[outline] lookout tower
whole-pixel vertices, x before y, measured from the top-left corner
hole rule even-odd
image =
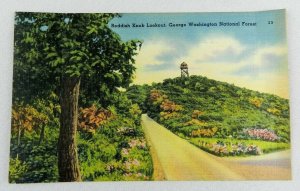
[[[187,63],[183,62],[182,62],[180,66],[181,72],[181,78],[189,77],[188,68],[188,67]]]

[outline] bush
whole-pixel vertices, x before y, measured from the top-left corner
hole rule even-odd
[[[78,139],[78,151],[82,176],[83,180],[93,181],[118,180],[147,180],[151,179],[152,173],[152,162],[149,150],[148,150],[140,124],[140,117],[141,112],[136,104],[129,108],[129,112],[133,114],[128,117],[115,111],[114,118],[97,129],[94,133],[80,132]]]
[[[22,177],[24,177],[24,175],[26,172],[28,168],[28,167],[25,162],[20,161],[18,158],[10,158],[9,166],[10,164],[9,173],[9,182],[12,183],[17,183],[21,182]]]
[[[51,143],[39,145],[35,145],[30,140],[26,143],[21,145],[21,149],[18,150],[16,147],[13,147],[11,153],[12,156],[19,156],[19,159],[12,159],[13,164],[16,164],[10,166],[10,171],[13,172],[15,167],[21,165],[23,172],[18,174],[19,178],[15,180],[14,173],[10,174],[10,178],[8,178],[14,182],[21,183],[51,182],[54,182],[58,180],[57,157],[56,148],[56,144]]]

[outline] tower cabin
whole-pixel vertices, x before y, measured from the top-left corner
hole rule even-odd
[[[183,62],[182,62],[180,66],[181,72],[181,78],[189,77],[188,67],[187,63]]]

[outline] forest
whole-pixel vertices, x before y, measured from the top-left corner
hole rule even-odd
[[[9,182],[16,183],[54,182],[116,180],[152,180],[152,161],[140,122],[141,110],[137,104],[131,102],[120,88],[126,88],[131,83],[135,69],[133,56],[137,54],[142,42],[140,40],[122,41],[119,35],[113,32],[108,26],[108,22],[115,17],[120,17],[120,14],[70,14],[34,13],[18,12],[15,17],[14,67],[11,139],[9,177]]]
[[[273,95],[259,92],[238,87],[232,84],[217,81],[201,76],[191,76],[183,78],[179,77],[172,79],[166,79],[161,83],[155,83],[151,85],[134,85],[129,88],[127,92],[128,97],[153,119],[162,124],[174,133],[194,144],[202,149],[218,156],[236,156],[257,155],[283,149],[290,148],[289,100]]]
[[[218,156],[241,156],[256,155],[290,148],[289,100],[273,95],[238,87],[232,84],[217,81],[200,75],[182,78],[166,79],[162,82],[142,85],[132,84],[136,70],[135,57],[142,47],[143,41],[139,39],[125,41],[108,27],[109,21],[122,15],[118,14],[76,14],[38,13],[18,12],[15,16],[13,84],[9,178],[10,183],[64,182],[83,181],[153,180],[153,162],[150,152],[150,148],[141,124],[141,114],[146,114],[178,136],[188,141],[201,149]]]

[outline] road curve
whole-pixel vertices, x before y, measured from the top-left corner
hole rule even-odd
[[[276,165],[276,157],[272,159],[273,163],[269,162],[268,157],[265,157],[261,160],[256,158],[254,159],[250,158],[249,160],[234,158],[235,159],[217,157],[199,149],[185,140],[177,136],[144,114],[142,116],[142,124],[151,152],[154,163],[154,179],[157,180],[256,180],[263,179],[261,180],[290,179],[290,165]],[[264,163],[259,162],[264,160]]]

